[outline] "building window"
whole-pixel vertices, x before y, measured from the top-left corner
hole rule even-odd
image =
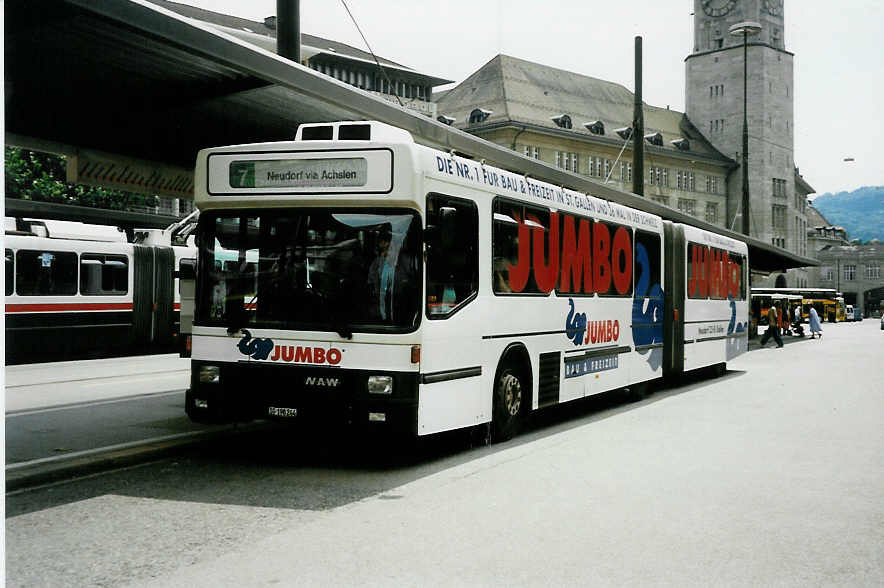
[[[684,188],[684,182],[683,173],[681,170],[677,170],[677,189],[679,190],[683,190]]]
[[[706,222],[714,224],[718,222],[718,204],[716,203],[706,202],[706,213],[705,218]]]
[[[604,178],[607,179],[610,175],[611,171],[612,161],[608,159],[605,159],[604,170]]]
[[[578,157],[577,153],[556,151],[556,166],[565,170],[577,172],[578,170]]]
[[[602,163],[602,158],[600,157],[595,157],[595,175],[599,177],[602,177],[603,172]]]
[[[775,228],[786,229],[786,213],[787,207],[783,205],[772,205],[772,226]]]
[[[834,281],[834,269],[831,267],[822,267],[821,270],[821,280],[828,282]]]
[[[695,173],[693,172],[687,172],[688,180],[688,187],[687,189],[692,192],[696,191],[695,180]]]
[[[553,122],[560,128],[571,129],[572,127],[572,121],[570,116],[566,114],[562,114],[552,118]]]
[[[867,265],[866,267],[865,276],[867,280],[875,280],[880,279],[880,265]]]
[[[583,124],[592,134],[601,135],[605,134],[604,122],[597,120]]]
[[[526,145],[523,151],[524,155],[530,158],[540,159],[540,150],[538,147]]]
[[[679,198],[677,203],[677,207],[679,211],[683,213],[688,215],[695,216],[695,209],[696,201],[692,199]]]
[[[478,108],[471,111],[469,119],[469,124],[474,124],[484,122],[493,111],[481,109]]]
[[[669,206],[669,198],[668,196],[658,195],[654,195],[651,197],[652,201],[659,203],[666,206]]]
[[[856,278],[856,265],[852,264],[845,264],[844,267],[844,279],[847,281],[854,281]]]
[[[782,179],[772,178],[772,195],[775,197],[782,198],[786,198],[786,180]]]

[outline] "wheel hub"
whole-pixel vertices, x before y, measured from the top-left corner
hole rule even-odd
[[[521,403],[521,385],[519,379],[512,374],[506,374],[502,379],[504,405],[507,411],[511,416],[515,416],[519,411]]]

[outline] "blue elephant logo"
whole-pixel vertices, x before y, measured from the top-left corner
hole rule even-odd
[[[571,339],[574,345],[581,345],[583,342],[587,321],[585,313],[575,313],[575,305],[573,299],[569,299],[570,310],[566,319],[566,336]]]
[[[632,330],[634,345],[639,346],[650,345],[663,342],[663,315],[664,293],[659,284],[650,285],[650,278],[651,270],[649,256],[645,247],[642,243],[635,243],[635,262],[640,268],[639,278],[636,284],[632,313]],[[647,308],[643,308],[647,296]]]
[[[239,341],[238,346],[239,351],[243,354],[258,360],[263,360],[267,359],[274,346],[272,339],[252,338],[251,333],[247,330],[243,328],[243,338]]]
[[[731,310],[731,316],[728,327],[727,332],[728,336],[735,333],[742,333],[746,327],[746,323],[736,323],[736,305],[734,300],[732,296],[729,296],[729,302]]]

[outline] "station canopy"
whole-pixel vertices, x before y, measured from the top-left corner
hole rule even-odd
[[[201,21],[189,19],[142,0],[7,0],[5,7],[4,77],[5,89],[6,144],[101,161],[136,171],[167,175],[170,187],[182,173],[191,174],[198,149],[213,146],[293,139],[300,123],[345,120],[376,120],[405,129],[421,144],[483,160],[493,165],[659,215],[668,219],[723,233],[749,244],[751,269],[763,272],[818,265],[817,261],[782,250],[760,240],[722,229],[641,197],[565,171],[474,136],[350,86]]]

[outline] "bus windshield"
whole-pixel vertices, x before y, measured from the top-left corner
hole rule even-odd
[[[349,338],[353,331],[372,332],[401,332],[415,330],[420,319],[421,241],[421,223],[415,211],[384,209],[336,210],[306,208],[254,211],[222,211],[200,218],[200,278],[203,293],[194,318],[199,324],[225,326],[232,332],[247,327],[293,330],[332,331]]]

